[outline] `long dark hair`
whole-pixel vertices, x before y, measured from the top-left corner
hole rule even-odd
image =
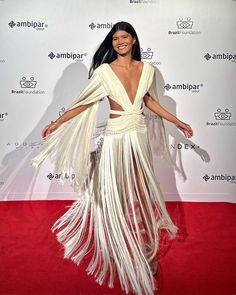
[[[131,24],[122,21],[122,22],[115,23],[112,28],[98,48],[93,57],[91,66],[89,72],[89,78],[91,77],[94,70],[102,64],[105,63],[110,63],[116,59],[117,58],[117,54],[113,48],[112,45],[112,38],[115,33],[120,30],[125,31],[131,35],[132,37],[136,39],[136,41],[133,46],[132,51],[132,58],[139,61],[141,60],[141,55],[140,46],[137,34],[135,30]]]

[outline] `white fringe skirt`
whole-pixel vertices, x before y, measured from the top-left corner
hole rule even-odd
[[[169,233],[171,238],[175,237],[177,228],[173,223],[166,209],[165,203],[161,195],[156,181],[152,164],[152,157],[144,115],[132,114],[109,119],[101,150],[92,176],[86,191],[69,208],[67,212],[54,223],[51,231],[57,231],[57,239],[64,246],[65,252],[64,257],[69,258],[78,265],[90,250],[93,255],[86,272],[94,275],[98,283],[103,284],[106,280],[109,287],[113,287],[114,279],[117,274],[122,288],[126,293],[130,291],[136,294],[152,295],[157,286],[150,267],[150,262],[156,257],[159,245],[159,228],[165,228]]]

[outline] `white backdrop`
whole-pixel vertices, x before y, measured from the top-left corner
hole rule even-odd
[[[36,170],[30,166],[30,159],[38,152],[41,130],[50,121],[56,119],[81,91],[87,82],[88,70],[94,52],[115,22],[124,20],[130,22],[135,27],[141,43],[143,60],[150,62],[157,67],[158,77],[158,91],[161,102],[167,109],[192,126],[194,130],[194,137],[189,141],[173,126],[166,124],[170,150],[183,172],[183,177],[176,175],[161,159],[155,159],[155,168],[164,196],[166,200],[196,201],[219,201],[236,202],[235,136],[236,118],[235,98],[236,56],[235,27],[236,1],[228,0],[213,0],[209,1],[195,0],[76,0],[4,1],[0,0],[0,75],[1,79],[0,96],[0,158],[1,162],[0,177],[1,200],[42,199],[73,199],[77,198],[68,184],[61,186],[59,182],[59,175],[54,174],[53,167],[48,161],[40,169]],[[101,110],[99,120],[104,121],[105,113]]]

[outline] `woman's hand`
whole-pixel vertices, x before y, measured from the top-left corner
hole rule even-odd
[[[52,123],[48,125],[44,128],[42,132],[42,136],[43,138],[47,137],[47,136],[58,128],[60,124],[56,122],[52,122]]]
[[[183,122],[179,121],[176,125],[178,129],[179,128],[182,131],[187,138],[189,138],[193,136],[193,131],[191,127],[189,127],[191,126]]]

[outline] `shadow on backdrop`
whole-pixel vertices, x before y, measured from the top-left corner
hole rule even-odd
[[[188,236],[188,231],[186,226],[184,210],[181,197],[177,188],[176,177],[179,177],[178,173],[174,171],[173,167],[170,166],[165,159],[154,157],[154,166],[156,175],[159,182],[160,188],[163,195],[166,200],[175,201],[168,204],[171,208],[171,217],[174,223],[178,228],[177,241],[184,242]],[[203,161],[207,163],[210,162],[210,157],[207,151],[201,148],[194,142],[184,136],[184,135],[175,125],[165,121],[165,125],[167,138],[167,144],[173,146],[174,148],[170,150],[174,161],[180,169],[183,181],[187,181],[187,176],[183,165],[182,156],[183,149],[176,148],[178,144],[193,146],[196,147],[189,150],[188,152],[194,152],[199,156],[199,160]],[[169,96],[165,95],[165,85],[163,77],[159,70],[156,68],[157,90],[159,96],[160,104],[170,112],[176,116],[176,102]],[[167,233],[163,232],[160,241],[160,250],[157,256],[160,258],[164,256],[171,246],[172,242],[168,240]],[[178,118],[181,120],[188,122],[190,118]],[[161,281],[161,276],[159,276],[159,280]],[[159,268],[162,268],[159,263]],[[161,275],[161,269],[159,269]],[[191,125],[191,122],[188,123]]]
[[[33,157],[36,156],[40,149],[41,133],[42,129],[53,120],[55,120],[72,102],[80,93],[87,83],[88,71],[84,64],[75,62],[66,67],[56,84],[54,89],[52,101],[37,124],[17,148],[6,154],[2,161],[0,169],[0,179],[4,183],[1,187],[1,192],[0,199],[2,200],[31,199],[34,191],[34,187],[41,168],[36,169],[31,166],[30,162]],[[55,189],[55,185],[60,187],[56,181],[48,179],[45,174],[45,181],[49,181],[49,188],[48,195]]]

